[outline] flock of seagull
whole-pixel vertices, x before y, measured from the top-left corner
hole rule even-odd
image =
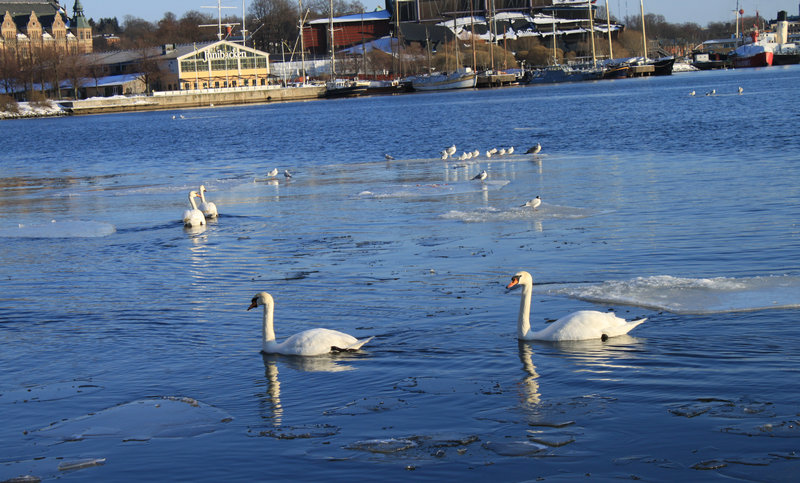
[[[712,89],[711,91],[706,92],[705,96],[712,96],[716,95],[716,89]],[[743,90],[744,91],[743,87],[739,86],[737,90],[737,91],[739,95],[743,94]],[[695,96],[697,91],[693,90],[692,89],[689,94],[691,96]]]
[[[520,310],[518,316],[517,335],[520,340],[546,340],[555,341],[597,339],[605,340],[611,337],[625,334],[646,320],[642,319],[629,322],[610,313],[594,311],[578,311],[561,318],[539,331],[532,331],[530,325],[530,312],[532,288],[532,276],[527,272],[521,271],[513,275],[507,289],[522,287]],[[345,351],[357,351],[373,337],[360,340],[346,333],[323,328],[314,328],[292,335],[280,343],[276,340],[273,322],[274,301],[272,296],[266,292],[259,292],[252,299],[248,310],[263,306],[262,352],[302,356],[312,356]],[[202,184],[197,191],[193,190],[188,194],[191,209],[184,211],[183,222],[186,227],[193,227],[205,225],[207,220],[218,217],[218,211],[215,203],[205,200],[206,187]],[[542,203],[541,197],[537,196],[520,206],[536,210]],[[507,149],[494,150],[487,151],[487,158],[496,153],[501,155],[514,153],[514,147]],[[455,154],[457,146],[453,145],[442,151],[443,158]],[[542,150],[541,145],[537,143],[526,152],[536,154]],[[484,169],[474,180],[483,180],[488,177]],[[279,169],[275,168],[268,173],[269,178],[277,176]],[[292,177],[287,169],[284,174],[287,180]],[[390,155],[386,154],[386,160],[393,159]],[[200,198],[201,204],[197,204],[195,198]]]
[[[480,155],[480,150],[476,149],[471,151],[464,151],[457,157],[455,156],[457,149],[455,144],[454,144],[444,149],[439,153],[442,160],[446,160],[450,158],[461,160],[467,160],[479,157]],[[490,158],[495,155],[500,156],[511,155],[515,152],[515,148],[512,146],[508,148],[495,148],[485,151],[485,157]],[[538,154],[541,150],[541,145],[538,143],[526,151],[526,154]],[[385,154],[386,160],[393,160],[394,158],[390,154]]]

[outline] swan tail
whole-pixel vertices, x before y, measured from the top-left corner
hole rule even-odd
[[[358,340],[354,343],[348,346],[342,348],[334,346],[330,347],[332,352],[354,352],[360,350],[360,348],[374,338],[374,336],[366,339]]]

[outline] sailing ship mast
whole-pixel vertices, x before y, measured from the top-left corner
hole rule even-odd
[[[330,8],[329,17],[329,26],[330,48],[330,59],[331,63],[330,76],[330,81],[334,83],[336,74],[335,67],[335,50],[334,41],[333,18],[333,0],[330,0],[329,4]]]
[[[590,34],[592,51],[593,65],[595,66],[597,65],[595,45],[594,38],[594,29],[593,20],[594,14],[591,0],[587,0],[588,10],[589,14],[590,28]]]
[[[647,59],[648,55],[647,54],[647,44],[645,26],[645,21],[643,4],[643,0],[640,0],[640,7],[642,23],[643,50],[644,54],[644,58]]]
[[[605,4],[607,17],[607,31],[609,47],[609,59],[613,59],[613,50],[611,33],[610,18],[610,12],[608,4],[608,0],[605,0]]]

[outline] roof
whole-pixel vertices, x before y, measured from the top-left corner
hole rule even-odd
[[[122,85],[142,79],[142,75],[137,73],[135,74],[129,74],[106,76],[98,79],[96,86],[99,87],[106,87]],[[95,83],[93,79],[90,79],[82,85],[85,87],[95,87]]]
[[[59,11],[64,11],[60,7],[57,2],[47,0],[31,1],[5,0],[7,1],[0,1],[0,15],[4,15],[7,10],[13,17],[23,15],[27,18],[32,11],[36,13],[37,17],[48,16],[52,16]]]
[[[379,21],[391,19],[391,14],[386,10],[379,10],[377,11],[367,12],[337,17],[333,18],[333,23],[342,23],[368,21]],[[306,22],[311,25],[327,23],[331,20],[328,18],[322,18]]]

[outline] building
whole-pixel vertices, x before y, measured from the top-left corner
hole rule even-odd
[[[167,46],[158,61],[167,67],[162,69],[166,77],[162,83],[166,90],[190,90],[216,88],[268,86],[270,72],[269,65],[269,54],[258,50],[225,40],[221,40],[210,44],[186,45],[177,47]]]
[[[400,37],[406,44],[414,42],[422,43],[446,40],[446,36],[432,27],[437,26],[449,28],[452,34],[459,35],[464,31],[472,29],[475,35],[483,40],[497,42],[524,37],[537,37],[551,42],[554,35],[568,48],[574,48],[577,43],[587,40],[591,30],[589,16],[596,14],[596,7],[585,0],[386,0],[386,10],[344,16],[333,19],[334,47],[337,51],[363,43],[368,43],[385,36]],[[328,55],[330,51],[330,20],[321,18],[307,22],[303,28],[305,48],[314,56]],[[604,35],[610,30],[616,37],[625,27],[613,22],[607,27],[605,19],[595,19],[594,33]]]
[[[0,29],[0,54],[12,53],[18,58],[27,58],[41,51],[54,51],[65,53],[87,54],[93,51],[92,31],[79,0],[75,0],[72,19],[68,17],[65,10],[57,0],[34,0],[30,1],[0,1],[0,15],[2,15],[2,25]]]

